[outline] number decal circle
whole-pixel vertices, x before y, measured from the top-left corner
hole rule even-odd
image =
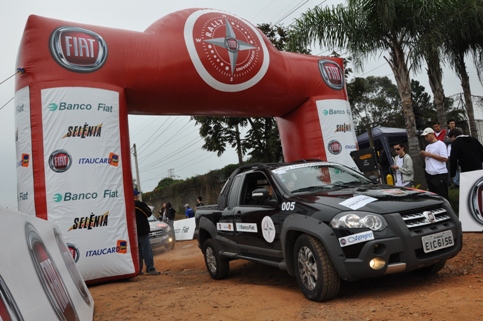
[[[271,243],[274,241],[276,232],[275,231],[275,227],[271,217],[267,216],[265,216],[262,220],[261,225],[262,233],[264,238],[267,242]]]

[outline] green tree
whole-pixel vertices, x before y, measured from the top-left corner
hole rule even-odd
[[[384,126],[387,127],[398,127],[400,128],[404,126],[404,117],[400,112],[401,106],[401,102],[397,88],[388,77],[375,77],[371,76],[366,78],[354,78],[347,86],[348,96],[351,107],[352,114],[355,124],[357,135],[364,133],[368,127]]]
[[[246,151],[245,145],[241,136],[240,127],[245,127],[248,123],[248,118],[238,117],[203,116],[192,116],[191,119],[195,120],[195,123],[200,125],[200,135],[204,140],[205,142],[202,148],[208,151],[217,152],[217,156],[221,156],[226,150],[226,146],[229,145],[237,151],[239,165],[242,165],[243,161],[243,157]]]
[[[343,49],[348,51],[353,59],[356,68],[362,69],[363,61],[370,56],[379,56],[381,52],[386,53],[385,59],[393,71],[401,101],[409,145],[409,153],[413,159],[415,171],[415,180],[425,188],[426,184],[424,177],[422,158],[418,155],[419,143],[416,133],[416,127],[411,96],[411,89],[410,74],[411,66],[408,61],[407,49],[414,46],[413,41],[418,31],[418,27],[427,17],[427,11],[438,5],[438,0],[348,0],[347,6],[339,5],[325,8],[319,7],[309,10],[297,19],[290,40],[299,46],[307,46],[312,43],[326,47]]]

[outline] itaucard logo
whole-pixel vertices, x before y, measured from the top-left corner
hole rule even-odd
[[[88,257],[98,256],[116,253],[121,254],[126,254],[127,252],[127,241],[125,240],[118,240],[116,246],[92,250],[87,250],[85,256]]]
[[[17,162],[17,168],[20,167],[29,167],[30,159],[30,155],[26,153],[23,153],[21,156],[21,160]]]
[[[215,89],[226,92],[238,92],[252,87],[262,79],[269,67],[269,57],[267,48],[259,31],[247,22],[230,14],[213,10],[199,10],[190,15],[187,20],[184,29],[185,42],[191,59],[198,73],[205,82]]]
[[[71,111],[76,110],[85,111],[98,110],[96,111],[107,112],[112,113],[113,109],[113,107],[108,105],[104,103],[98,103],[96,107],[91,104],[87,103],[78,103],[60,102],[59,104],[55,103],[51,103],[48,105],[48,109],[52,112],[59,110],[60,111]]]
[[[84,229],[90,230],[96,228],[100,227],[104,227],[108,225],[108,219],[109,211],[108,211],[101,215],[96,215],[92,212],[90,216],[84,217],[78,217],[74,218],[74,220],[73,224],[68,230],[68,232],[73,230]]]
[[[91,126],[86,123],[82,126],[69,126],[67,132],[62,138],[62,139],[66,138],[77,137],[83,138],[92,137],[101,137],[102,127],[102,123],[97,125]]]
[[[479,178],[471,188],[468,197],[468,203],[469,211],[471,215],[477,223],[483,225],[483,177]]]
[[[72,158],[70,154],[65,150],[61,149],[55,151],[50,155],[49,160],[49,166],[54,172],[61,173],[66,171],[71,167],[72,163]]]
[[[342,146],[340,142],[336,140],[333,140],[329,142],[328,146],[328,150],[331,154],[336,155],[340,154],[342,150]]]
[[[344,86],[344,76],[341,67],[336,63],[332,61],[328,60],[319,60],[319,70],[325,83],[331,88],[337,90],[341,90]]]
[[[108,157],[85,157],[79,158],[78,163],[78,164],[83,165],[100,165],[104,164],[109,165],[116,167],[118,167],[119,163],[119,155],[115,153],[111,152]]]
[[[83,28],[64,26],[58,28],[51,34],[50,41],[50,51],[55,60],[63,67],[76,72],[90,72],[100,69],[106,60],[108,51],[106,42],[101,36],[94,32]]]

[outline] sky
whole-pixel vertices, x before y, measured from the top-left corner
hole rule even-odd
[[[249,0],[241,1],[219,0],[178,0],[174,1],[144,0],[86,0],[79,2],[52,0],[47,1],[27,0],[0,0],[0,120],[0,207],[17,210],[17,188],[15,139],[14,94],[16,63],[19,44],[29,15],[35,15],[77,23],[142,32],[157,20],[173,12],[189,8],[210,8],[226,11],[255,24],[267,23],[289,25],[304,12],[318,5],[329,6],[347,2],[342,0]],[[136,145],[141,186],[143,192],[151,191],[161,179],[169,176],[179,179],[193,177],[237,162],[236,152],[230,148],[220,157],[213,153],[202,149],[203,140],[199,135],[199,127],[187,116],[136,116],[130,115],[129,120],[130,146]],[[366,61],[363,69],[354,73],[355,77],[387,76],[395,83],[393,75],[382,54]],[[443,84],[447,96],[462,92],[459,80],[450,69],[445,67]],[[468,63],[472,92],[476,95],[483,95],[483,89],[477,78],[470,60]],[[411,76],[426,87],[426,91],[430,94],[430,88],[425,74]],[[333,51],[327,48],[314,48],[311,52],[315,55],[328,55]],[[134,158],[132,157],[133,177],[135,177]]]

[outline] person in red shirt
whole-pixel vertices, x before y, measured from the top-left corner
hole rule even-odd
[[[442,129],[439,123],[437,122],[433,122],[432,125],[432,129],[434,130],[434,134],[438,141],[439,140],[443,142],[444,142],[445,136],[446,138],[447,131],[446,129]]]

